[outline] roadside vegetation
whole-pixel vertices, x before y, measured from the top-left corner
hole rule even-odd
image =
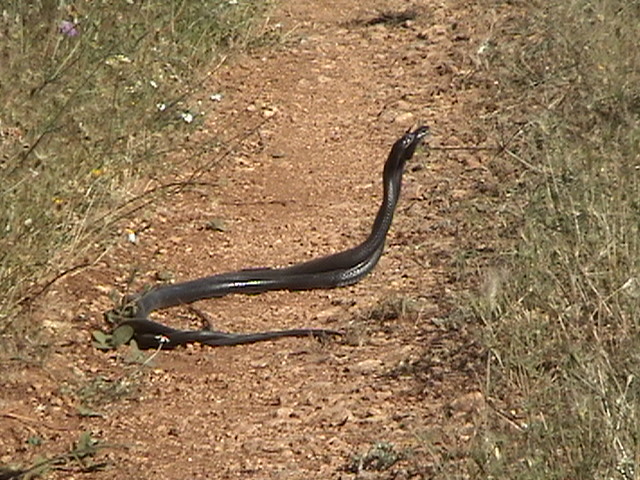
[[[639,477],[640,427],[640,52],[638,45],[640,2],[615,0],[572,0],[564,2],[515,2],[525,13],[519,18],[512,18],[487,46],[489,68],[497,82],[497,131],[517,131],[504,155],[517,169],[495,205],[495,218],[505,226],[497,253],[490,260],[485,285],[470,314],[481,327],[487,354],[484,393],[490,407],[488,416],[479,424],[469,463],[476,478],[517,479],[589,478],[630,479]]]
[[[3,107],[0,116],[0,351],[11,352],[10,332],[37,327],[21,320],[20,310],[56,277],[94,261],[112,236],[109,232],[115,221],[135,208],[136,182],[142,173],[161,172],[165,166],[163,159],[170,152],[183,151],[186,136],[197,127],[205,111],[216,103],[216,92],[211,92],[208,105],[197,102],[192,95],[211,71],[229,53],[257,41],[260,29],[255,21],[264,10],[264,3],[227,0],[168,1],[60,2],[46,0],[35,2],[5,1],[0,12],[0,101]]]

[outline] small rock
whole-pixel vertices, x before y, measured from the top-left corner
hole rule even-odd
[[[368,359],[370,360],[365,360],[358,363],[350,367],[349,366],[349,370],[355,373],[359,373],[364,375],[371,374],[377,371],[382,365],[382,361],[378,359]]]
[[[334,306],[320,312],[315,316],[320,323],[328,321],[336,321],[344,311],[341,306]]]
[[[317,419],[321,422],[329,425],[334,427],[343,425],[354,418],[353,413],[344,404],[340,403],[339,404],[324,410],[318,415]]]
[[[290,407],[281,407],[276,410],[275,413],[276,418],[286,419],[294,416],[294,409]]]
[[[163,282],[170,282],[170,281],[174,280],[175,276],[173,272],[169,270],[163,270],[161,271],[157,271],[155,275],[156,279]]]
[[[225,221],[221,218],[214,218],[205,223],[205,229],[210,230],[222,232],[224,232],[227,230],[227,226]]]
[[[414,121],[414,114],[410,112],[403,112],[405,113],[401,113],[395,117],[394,122],[395,123],[403,125],[408,125],[413,123]]]
[[[263,110],[262,115],[265,119],[267,119],[273,117],[277,112],[278,111],[276,107],[267,107]]]

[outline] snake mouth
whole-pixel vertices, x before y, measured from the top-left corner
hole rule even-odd
[[[414,135],[416,135],[418,139],[422,139],[423,138],[430,133],[430,127],[426,126],[420,126],[414,131]]]

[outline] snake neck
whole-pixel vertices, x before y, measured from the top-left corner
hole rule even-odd
[[[383,244],[392,222],[395,211],[400,195],[402,178],[404,165],[400,165],[397,171],[392,171],[389,175],[385,175],[383,191],[383,199],[376,216],[369,236],[364,244],[369,244],[374,248]]]

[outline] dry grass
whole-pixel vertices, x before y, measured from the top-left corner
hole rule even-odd
[[[473,451],[472,471],[481,478],[581,478],[630,479],[639,477],[640,427],[640,111],[640,53],[637,47],[640,3],[615,0],[572,0],[565,2],[522,4],[524,16],[503,27],[506,43],[494,46],[490,63],[500,81],[501,125],[519,125],[519,134],[508,154],[521,171],[517,182],[510,186],[509,225],[519,225],[493,263],[501,267],[488,274],[487,287],[473,312],[480,321],[488,354],[485,393],[496,410],[479,428]]]
[[[266,8],[261,2],[208,1],[94,2],[87,0],[70,3],[45,0],[35,2],[5,1],[0,18],[0,101],[3,107],[0,117],[0,335],[3,343],[19,325],[18,304],[65,270],[92,261],[102,250],[114,220],[126,212],[121,208],[133,195],[130,188],[141,173],[162,170],[168,149],[180,148],[185,135],[197,128],[208,105],[199,105],[191,96],[216,62],[233,49],[244,48],[259,37],[254,19]]]

